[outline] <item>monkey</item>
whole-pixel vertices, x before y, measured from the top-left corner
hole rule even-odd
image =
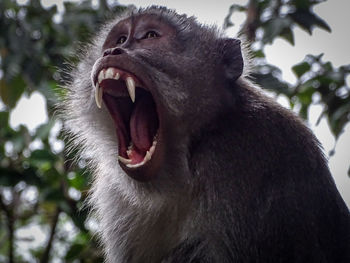
[[[91,42],[85,46],[78,66],[71,72],[72,80],[66,87],[67,93],[62,109],[68,133],[74,146],[80,146],[80,156],[89,160],[90,168],[94,175],[89,199],[99,223],[99,234],[107,262],[160,262],[164,263],[187,262],[270,262],[350,262],[350,214],[335,185],[319,142],[299,117],[264,94],[253,82],[249,76],[248,62],[244,55],[243,45],[239,39],[226,37],[220,28],[200,24],[195,17],[180,14],[164,7],[152,6],[147,8],[129,9],[105,25]]]

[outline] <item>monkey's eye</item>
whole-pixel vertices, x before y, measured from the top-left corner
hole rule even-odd
[[[122,43],[126,42],[127,38],[126,36],[123,36],[119,37],[119,38],[116,43],[117,44],[124,44]]]
[[[159,37],[159,34],[157,32],[153,31],[149,31],[145,34],[144,39],[155,38]]]

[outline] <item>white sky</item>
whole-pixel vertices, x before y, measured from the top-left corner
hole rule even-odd
[[[306,54],[312,54],[317,55],[325,52],[324,59],[332,62],[335,67],[350,63],[350,53],[348,49],[350,46],[349,28],[350,24],[348,16],[350,8],[350,1],[346,0],[333,1],[329,0],[327,2],[317,5],[314,10],[318,14],[329,24],[332,29],[332,34],[319,29],[315,29],[311,37],[305,32],[298,28],[294,29],[296,46],[294,47],[285,41],[278,39],[271,46],[267,46],[265,50],[268,62],[281,68],[283,73],[283,79],[293,83],[296,79],[291,71],[291,66],[303,60]],[[232,3],[245,4],[247,0],[196,1],[186,1],[144,0],[134,1],[122,0],[118,3],[125,4],[133,4],[137,6],[147,6],[152,4],[163,5],[175,9],[180,13],[185,13],[189,15],[195,15],[199,21],[208,24],[216,24],[221,26],[230,6]],[[349,123],[346,127],[337,144],[335,156],[331,157],[329,161],[330,168],[334,177],[339,190],[350,208],[350,179],[347,175],[347,170],[350,163],[350,127]],[[10,124],[15,127],[22,123],[29,126],[32,131],[38,125],[47,121],[47,117],[45,107],[45,101],[38,92],[34,92],[31,98],[22,98],[17,107],[11,114]],[[316,128],[315,125],[316,121],[323,107],[315,105],[311,108],[309,124],[323,145],[326,155],[334,146],[334,139],[329,130],[326,120],[324,118]],[[230,29],[227,33],[230,37],[235,35],[244,19],[244,14],[233,16],[235,27]],[[62,2],[62,0],[50,1],[52,0],[44,0],[45,5]],[[286,101],[282,98],[278,100],[286,106]],[[350,80],[348,77],[348,87]]]

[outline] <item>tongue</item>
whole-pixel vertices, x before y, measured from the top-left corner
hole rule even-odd
[[[152,146],[152,142],[158,128],[158,120],[155,105],[151,97],[147,96],[139,98],[137,101],[136,99],[135,105],[130,121],[130,131],[131,139],[133,143],[134,147],[143,152],[146,152]]]

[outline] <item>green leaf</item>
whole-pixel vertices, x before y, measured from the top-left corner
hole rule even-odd
[[[41,190],[40,201],[51,202],[55,203],[56,204],[62,202],[64,199],[63,192],[59,189],[51,187],[50,188],[48,184],[45,188]],[[68,214],[72,212],[73,211],[68,211],[69,209],[65,210]]]
[[[82,190],[86,189],[87,185],[88,185],[88,181],[86,176],[80,173],[75,173],[75,176],[70,179],[69,180],[69,184],[72,188],[73,187],[78,190]]]
[[[8,126],[9,114],[9,112],[8,112],[2,111],[4,112],[0,112],[0,127],[2,128]]]
[[[50,122],[40,125],[36,130],[35,138],[40,138],[42,140],[46,140],[49,136],[51,130],[55,123],[55,120],[52,119],[48,121]]]
[[[331,62],[325,62],[327,63],[323,64],[323,67],[325,71],[333,71],[333,67]]]
[[[268,43],[272,43],[274,39],[285,31],[289,28],[291,24],[291,20],[287,17],[282,18],[278,17],[279,18],[272,19],[263,24],[264,31],[263,42]]]
[[[260,50],[253,51],[253,57],[256,58],[264,58],[265,56],[265,55],[263,51],[264,50],[258,49]]]
[[[18,132],[15,133],[11,141],[13,145],[13,148],[15,153],[19,153],[23,151],[29,144],[31,139],[30,136],[29,132],[26,126],[20,125]]]
[[[290,1],[295,5],[296,8],[301,9],[308,9],[314,5],[318,4],[324,1],[327,1],[325,0],[294,0]]]
[[[329,32],[331,32],[332,31],[329,25],[322,19],[318,16],[314,14],[313,13],[314,17],[314,23],[320,27],[321,28]]]
[[[290,44],[294,46],[295,43],[294,38],[294,34],[290,27],[286,27],[280,34],[280,37],[284,39],[290,43]]]
[[[309,34],[312,34],[312,30],[315,25],[329,32],[331,32],[331,30],[327,23],[322,19],[314,13],[309,10],[299,9],[298,8],[295,12],[291,13],[289,13],[289,18],[290,16],[293,20],[295,22],[302,28],[306,30]]]
[[[75,259],[79,259],[79,257],[81,253],[84,249],[85,245],[83,244],[73,244],[69,249],[65,257],[65,259],[69,261],[69,262],[74,260]]]
[[[0,185],[3,186],[14,186],[23,179],[23,178],[22,174],[17,171],[13,170],[14,169],[4,168],[0,167]]]
[[[288,84],[280,80],[271,73],[264,74],[258,73],[254,73],[252,74],[251,75],[255,82],[259,84],[262,88],[276,92],[278,94],[283,93],[281,94],[286,94],[288,97],[290,94]]]
[[[296,65],[292,67],[292,70],[299,79],[300,77],[311,69],[311,65],[310,64],[306,62],[302,62],[302,63]]]
[[[298,114],[299,114],[299,116],[305,120],[307,120],[308,116],[308,105],[306,104],[301,104],[301,107]]]
[[[33,151],[31,155],[30,156],[30,160],[33,161],[42,161],[40,162],[46,161],[51,162],[55,161],[55,157],[52,153],[45,149],[41,149]]]
[[[335,106],[333,105],[332,104],[333,108],[329,112],[328,118],[330,127],[332,131],[336,138],[338,138],[343,131],[343,128],[348,121],[348,116],[350,113],[350,105],[347,100],[336,98],[335,101],[337,101],[332,103],[335,104],[339,104]]]
[[[20,76],[15,76],[9,83],[7,82],[3,79],[0,80],[0,95],[2,100],[5,104],[11,108],[14,108],[17,102],[21,96],[24,91],[26,85],[22,77]]]
[[[26,182],[28,184],[32,185],[36,185],[40,184],[40,180],[37,176],[35,170],[31,168],[25,169],[23,171],[19,171],[15,169],[11,168],[6,168],[0,167],[0,185],[7,186],[14,186],[18,183],[22,181]]]
[[[312,86],[302,85],[300,88],[300,92],[298,92],[296,96],[297,96],[300,102],[305,105],[310,105],[312,101],[312,96],[315,92],[316,91]]]

